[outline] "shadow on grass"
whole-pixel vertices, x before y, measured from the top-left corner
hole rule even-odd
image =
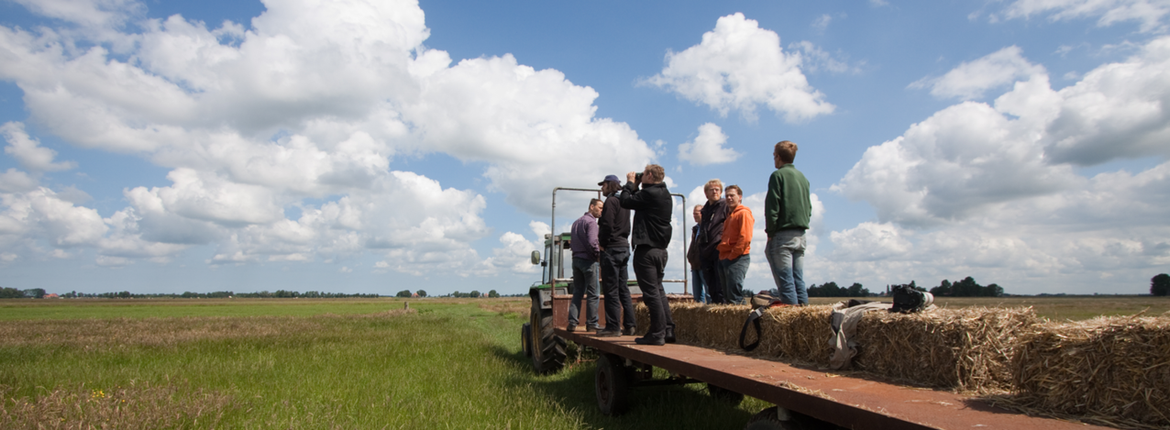
[[[532,389],[534,396],[543,396],[569,410],[579,411],[583,422],[590,428],[621,429],[670,428],[741,429],[755,412],[772,405],[753,399],[744,400],[747,406],[739,407],[711,398],[701,384],[642,387],[633,387],[628,394],[628,412],[619,416],[602,415],[597,404],[594,385],[596,355],[588,350],[574,355],[572,347],[565,366],[560,372],[549,375],[538,375],[533,371],[530,359],[520,352],[493,345],[491,353],[521,370],[502,382],[513,388]],[[656,373],[656,377],[664,376]]]

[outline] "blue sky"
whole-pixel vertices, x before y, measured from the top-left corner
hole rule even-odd
[[[671,190],[701,204],[701,185],[713,177],[741,187],[758,220],[747,287],[756,290],[773,286],[763,254],[762,202],[774,142],[790,139],[800,145],[795,165],[810,179],[816,203],[805,277],[813,282],[861,283],[872,290],[912,280],[927,286],[971,276],[1014,293],[1147,293],[1150,278],[1170,269],[1170,42],[1166,1],[1025,0],[973,2],[482,2],[5,0],[0,7],[0,238],[0,286],[56,292],[319,291],[392,294],[401,290],[522,292],[540,276],[527,259],[549,227],[551,187],[591,187],[604,176],[663,164]],[[557,231],[585,212],[584,195],[558,199]],[[667,277],[682,277],[682,237],[675,235]],[[690,210],[676,207],[677,234]]]

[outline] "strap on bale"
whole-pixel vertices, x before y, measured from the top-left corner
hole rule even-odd
[[[739,337],[739,346],[746,351],[751,351],[758,347],[762,338],[762,329],[760,320],[765,310],[772,307],[789,306],[767,293],[758,293],[752,297],[751,303],[754,308],[749,314],[747,319],[744,324]],[[756,334],[756,340],[750,344],[745,343],[749,327],[754,325]]]
[[[751,311],[741,331],[739,338],[739,346],[746,351],[752,351],[759,346],[762,336],[762,331],[761,324],[759,320],[766,308],[761,307]],[[754,323],[757,339],[749,345],[745,344],[745,340],[749,327]]]

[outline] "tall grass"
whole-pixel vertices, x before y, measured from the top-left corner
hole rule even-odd
[[[593,364],[590,356],[577,354],[565,370],[553,376],[536,376],[520,350],[519,327],[525,321],[523,301],[411,301],[411,310],[403,310],[400,302],[383,301],[380,311],[354,314],[339,309],[311,316],[264,315],[7,320],[0,328],[0,428],[358,428],[490,428],[517,429],[660,428],[741,428],[751,414],[769,405],[753,399],[736,408],[713,400],[694,387],[635,389],[631,412],[617,418],[599,414],[593,391]],[[334,302],[320,305],[345,307]],[[83,306],[74,314],[85,315]]]

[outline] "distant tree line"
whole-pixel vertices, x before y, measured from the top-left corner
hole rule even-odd
[[[844,288],[839,287],[835,282],[827,282],[818,286],[814,284],[806,289],[809,297],[867,297],[873,295],[870,291],[862,286],[860,283],[853,283],[850,287]]]
[[[1004,295],[1003,288],[994,283],[984,286],[979,285],[972,277],[968,276],[962,280],[954,283],[944,279],[938,287],[931,288],[928,292],[937,297],[1000,297]]]
[[[0,288],[0,298],[42,298],[46,295],[46,291],[42,288],[38,288],[23,290],[8,287]]]
[[[477,290],[473,290],[468,293],[464,293],[457,291],[452,292],[448,297],[461,298],[478,298],[482,297],[495,298],[501,297],[497,291],[493,289],[489,291],[486,295],[483,294]]]
[[[1153,296],[1165,296],[1170,295],[1170,274],[1163,273],[1155,276],[1151,280],[1151,284],[1150,291]]]
[[[999,297],[1004,295],[1003,288],[994,283],[986,286],[979,285],[972,277],[968,276],[963,280],[952,283],[945,279],[941,281],[940,285],[929,290],[932,295],[939,297]],[[820,285],[814,284],[807,289],[809,297],[863,297],[886,294],[885,292],[873,293],[859,283],[854,283],[848,287],[840,287],[834,282],[827,282]],[[927,289],[916,285],[915,280],[903,285],[921,291],[927,291]],[[886,292],[894,288],[902,285],[888,285]],[[1170,276],[1166,276],[1165,283],[1170,284]],[[1165,290],[1170,290],[1170,285],[1167,285]]]

